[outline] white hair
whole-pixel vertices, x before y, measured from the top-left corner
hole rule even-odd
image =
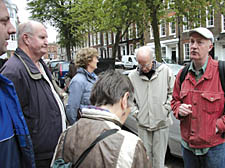
[[[138,56],[140,53],[144,53],[148,55],[149,55],[151,61],[152,59],[153,61],[153,49],[151,47],[147,46],[143,46],[139,48],[138,49],[136,53],[136,58],[138,58]]]
[[[23,34],[27,33],[32,35],[34,32],[34,26],[37,25],[41,25],[45,26],[40,22],[32,20],[31,20],[20,24],[19,23],[18,30],[17,39],[20,40]]]

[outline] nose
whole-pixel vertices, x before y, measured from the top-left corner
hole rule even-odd
[[[8,30],[8,34],[15,34],[16,33],[16,29],[15,28],[12,24],[13,23],[9,22]]]
[[[192,48],[196,48],[197,42],[195,41],[193,42],[192,42],[191,46]]]

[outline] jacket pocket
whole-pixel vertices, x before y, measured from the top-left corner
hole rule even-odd
[[[221,104],[222,103],[223,105],[223,102],[221,102],[221,94],[209,93],[202,93],[201,95],[202,99],[202,103],[203,107],[202,105],[203,111],[204,111],[208,113],[213,113],[219,111]]]
[[[187,101],[188,91],[181,91],[180,93],[180,97],[182,102],[186,102]]]

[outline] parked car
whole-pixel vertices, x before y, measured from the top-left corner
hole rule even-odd
[[[55,70],[56,66],[58,63],[65,62],[64,60],[50,60],[47,65],[48,65],[50,72],[51,70],[52,75]]]
[[[61,62],[57,63],[57,64],[54,69],[53,76],[55,77],[56,81],[62,89],[63,87],[64,89],[65,83],[65,79],[66,75],[69,71],[69,64],[71,63],[67,62],[63,61],[65,62]]]
[[[115,61],[115,68],[116,68],[120,69],[124,67],[123,63],[119,60],[117,58]]]
[[[124,68],[129,69],[133,69],[137,67],[138,63],[136,59],[136,56],[134,55],[123,55],[122,58],[122,63],[124,67]]]
[[[169,127],[169,132],[168,147],[167,152],[175,156],[182,157],[181,147],[181,143],[180,126],[180,121],[175,118],[173,114],[170,115],[172,115],[173,123],[174,124]],[[137,135],[138,135],[137,122],[135,118],[130,114],[127,119],[124,125],[124,129],[128,130],[132,132]],[[174,75],[176,76],[180,69],[184,67],[183,66],[176,64],[167,64],[172,70]],[[127,75],[133,70],[126,70],[128,71],[123,71],[123,74]]]

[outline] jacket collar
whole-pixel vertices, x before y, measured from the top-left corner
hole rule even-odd
[[[29,75],[32,79],[37,80],[42,78],[42,76],[40,72],[33,62],[30,58],[22,49],[18,48],[17,48],[14,54],[14,55],[20,59],[20,60],[24,65]],[[39,60],[40,62],[43,66],[46,73],[50,80],[52,80],[50,72],[49,72],[47,67],[42,59]]]
[[[210,55],[208,58],[208,61],[207,66],[204,73],[198,82],[199,82],[205,79],[211,79],[213,76],[211,69],[212,66],[214,66],[213,63],[214,65],[214,61],[211,57]],[[195,77],[193,73],[188,73],[187,78],[187,79],[192,80],[193,77]]]
[[[91,82],[95,82],[97,78],[97,75],[93,72],[94,73],[89,73],[88,71],[81,67],[79,69],[78,67],[77,73],[80,73],[86,76],[87,80]]]
[[[163,66],[161,66],[162,64],[156,61],[153,61],[152,71],[153,69],[155,72],[152,76],[150,80],[152,80],[156,78],[157,78],[157,77],[159,73],[163,68]],[[141,79],[144,80],[149,80],[148,77],[147,77],[142,73],[144,72],[140,72],[142,71],[138,68],[137,70]]]
[[[105,120],[110,121],[121,127],[122,125],[119,118],[114,114],[107,110],[103,109],[93,106],[87,106],[89,107],[82,108],[82,117],[87,118],[89,118],[99,120]]]

